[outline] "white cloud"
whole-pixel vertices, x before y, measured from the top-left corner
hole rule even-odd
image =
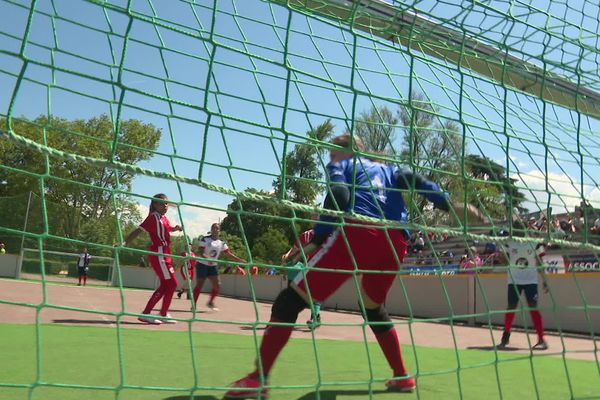
[[[193,239],[203,235],[210,231],[210,227],[214,222],[218,222],[224,219],[226,215],[224,211],[208,209],[204,208],[187,206],[181,206],[181,213],[183,220],[183,225],[180,219],[177,207],[168,207],[167,216],[172,225],[180,224],[184,227],[186,235],[190,236]],[[137,208],[142,216],[143,217],[147,215],[149,210],[149,206],[142,204],[137,204]],[[181,235],[178,232],[172,235]],[[218,208],[216,205],[214,208]]]
[[[518,157],[514,155],[510,155],[509,157],[512,162],[519,168],[524,168],[529,167],[529,164],[528,163],[523,161]],[[502,165],[504,165],[505,161],[503,160],[503,161],[499,163]]]
[[[526,172],[520,172],[511,176],[518,181],[516,183],[521,189],[529,201],[524,205],[533,211],[547,208],[548,195],[545,191],[547,178],[550,194],[551,192],[551,204],[554,213],[573,212],[575,206],[579,205],[581,201],[581,185],[566,174],[549,172],[547,176],[542,172],[538,170],[534,170]],[[600,188],[590,185],[583,185],[583,192],[586,199],[595,207],[600,207]],[[526,189],[526,188],[532,189],[533,193]]]

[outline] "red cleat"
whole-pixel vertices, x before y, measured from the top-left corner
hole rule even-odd
[[[226,392],[224,396],[225,399],[266,399],[268,394],[268,389],[265,388],[261,389],[262,386],[260,380],[252,378],[249,375],[245,377],[238,380],[231,384],[231,389]]]
[[[411,392],[416,389],[416,382],[415,378],[411,377],[405,377],[403,378],[393,378],[385,382],[386,387],[391,391],[407,392]]]

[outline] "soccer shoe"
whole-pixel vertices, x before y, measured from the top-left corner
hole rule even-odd
[[[532,348],[532,350],[547,350],[548,348],[548,343],[543,340],[539,340]]]
[[[161,325],[163,322],[161,320],[154,318],[152,317],[154,316],[150,316],[146,317],[138,317],[138,319],[139,321],[147,324],[156,325]]]
[[[178,322],[172,318],[174,317],[167,313],[165,316],[159,315],[157,315],[157,319],[158,317],[162,323],[171,324],[175,324]]]
[[[178,299],[181,299],[183,292],[184,291],[178,291],[177,294]],[[188,297],[189,299],[189,296]]]
[[[315,320],[311,319],[307,321],[306,322],[306,323],[310,330],[314,330],[318,328],[321,324],[320,317],[319,317]]]
[[[385,382],[386,387],[389,391],[408,392],[412,392],[416,387],[416,381],[414,377],[405,377],[401,378],[393,378]]]
[[[509,343],[510,336],[510,332],[503,332],[503,334],[499,344],[495,347],[498,349],[506,349]]]
[[[268,394],[268,389],[264,389],[260,390],[261,384],[259,380],[252,378],[249,375],[245,377],[238,380],[231,384],[231,389],[226,392],[224,396],[225,399],[266,399]]]
[[[207,307],[214,311],[219,311],[219,310],[213,302],[209,302],[208,304],[207,302]]]

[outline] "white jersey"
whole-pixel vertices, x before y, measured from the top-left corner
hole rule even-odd
[[[78,266],[79,267],[87,267],[91,258],[90,254],[88,253],[82,253],[79,255]]]
[[[229,249],[227,245],[223,240],[219,239],[214,239],[210,236],[206,236],[201,239],[199,244],[199,248],[203,258],[214,260],[218,260],[221,252],[226,251]],[[215,266],[218,264],[214,261],[201,261],[202,264],[210,266]]]
[[[540,259],[544,254],[544,246],[531,243],[522,243],[509,241],[503,245],[509,260],[508,279],[509,284],[525,285],[526,284],[538,284],[538,265],[541,265]]]

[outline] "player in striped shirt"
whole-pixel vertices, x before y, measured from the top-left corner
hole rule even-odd
[[[544,255],[545,250],[543,244],[525,243],[510,240],[503,245],[505,262],[508,266],[508,274],[507,309],[512,311],[505,313],[503,334],[497,349],[506,349],[509,343],[511,330],[515,315],[514,310],[518,307],[520,295],[524,292],[538,339],[537,343],[531,349],[538,350],[548,350],[548,345],[544,338],[544,325],[542,315],[537,308],[538,302],[538,274],[542,279],[544,292],[548,294],[548,287],[541,259]],[[525,227],[520,221],[516,221],[514,236],[520,236]]]
[[[368,323],[376,322],[370,326],[393,372],[393,378],[385,382],[389,390],[409,392],[416,388],[416,380],[409,375],[402,358],[397,332],[383,304],[397,274],[390,273],[382,274],[376,271],[398,271],[406,252],[406,240],[409,233],[404,229],[387,227],[378,223],[369,223],[344,217],[345,224],[339,227],[337,217],[321,216],[315,227],[314,237],[302,250],[303,255],[313,254],[308,263],[309,269],[304,276],[298,276],[290,287],[283,290],[276,299],[272,307],[271,322],[295,323],[299,313],[311,303],[306,290],[317,301],[323,302],[354,274],[321,270],[328,269],[361,270],[361,295],[364,305],[363,316]],[[359,151],[364,151],[361,141],[346,134],[335,138],[332,143],[343,148],[330,151],[330,162],[327,166],[329,185],[324,207],[376,218],[406,222],[407,216],[402,191],[413,190],[433,202],[435,207],[447,211],[452,207],[448,196],[438,185],[406,170],[353,154],[352,141]],[[261,384],[260,376],[262,372],[266,383],[274,362],[290,338],[293,325],[267,325],[259,351],[260,361],[253,372],[233,383],[231,389],[225,394],[226,398],[234,399],[266,396],[268,391]],[[473,207],[456,204],[455,211],[460,217],[466,210],[469,217],[484,221],[483,215]]]
[[[149,235],[151,240],[151,245],[148,250],[156,254],[148,254],[148,259],[153,269],[160,281],[158,288],[154,291],[142,313],[144,316],[138,318],[141,322],[158,325],[165,323],[175,323],[168,314],[168,310],[174,293],[177,286],[177,280],[170,256],[170,233],[176,231],[181,231],[182,229],[180,225],[171,226],[166,214],[168,206],[166,194],[159,193],[153,196],[149,209],[149,214],[139,227],[129,234],[127,238],[123,241],[123,246],[125,246],[137,237],[142,231],[146,231]],[[151,315],[152,308],[162,299],[162,304],[159,319]]]

